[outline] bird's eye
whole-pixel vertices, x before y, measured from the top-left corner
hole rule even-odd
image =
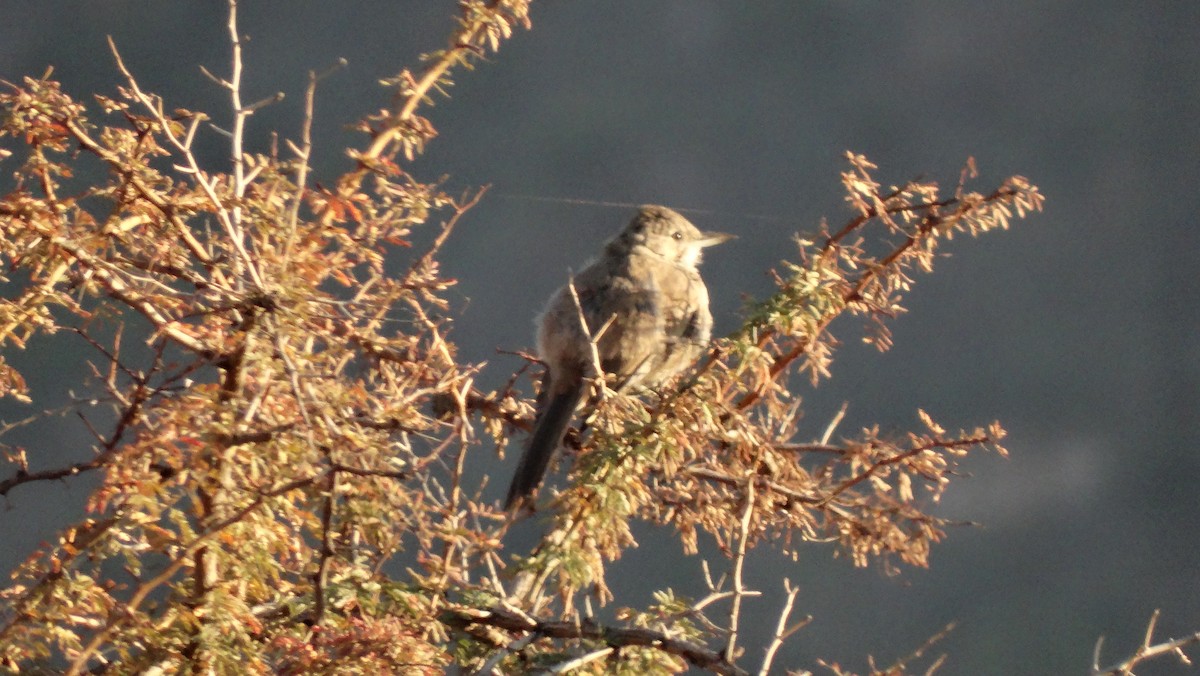
[[[672,235],[673,239],[677,240],[681,240],[683,238],[683,234],[681,232],[677,231],[672,233]]]

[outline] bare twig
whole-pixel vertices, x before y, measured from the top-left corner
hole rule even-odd
[[[724,654],[725,661],[733,663],[737,656],[737,641],[742,600],[748,593],[744,586],[743,571],[752,520],[756,502],[756,476],[752,474],[746,478],[744,495],[745,505],[741,520],[736,551],[734,558],[732,575],[733,595],[729,616],[729,634]]]
[[[616,315],[611,317],[593,334],[579,298],[573,275],[568,277],[567,288],[576,310],[576,316],[583,334],[588,337],[588,341],[591,360],[592,373],[596,383],[600,385],[599,397],[603,398],[606,388],[604,384],[604,373],[598,347],[598,341],[614,320]]]
[[[843,419],[847,411],[849,402],[845,400],[838,411],[833,417],[823,433],[819,443],[824,446],[829,444],[832,437],[836,429]]]
[[[125,404],[113,430],[107,439],[101,439],[102,447],[93,458],[60,468],[35,472],[29,472],[22,467],[16,474],[0,481],[0,496],[6,497],[9,491],[20,485],[33,482],[59,480],[104,467],[111,461],[120,449],[126,434],[138,420],[144,405],[167,389],[188,370],[168,378],[155,388],[148,385],[162,366],[163,346],[160,342],[153,365],[147,374],[136,374],[121,366],[134,381],[131,394],[125,398]],[[76,331],[86,340],[116,363],[117,356],[107,351],[81,331]]]
[[[920,658],[931,648],[951,633],[956,626],[957,622],[950,622],[942,629],[930,637],[920,646],[908,655],[899,659],[883,671],[883,673],[903,673],[909,663]],[[930,675],[938,668],[945,659],[945,655],[941,655],[925,673]]]
[[[443,225],[441,230],[428,250],[419,258],[411,266],[405,279],[412,279],[415,273],[424,268],[428,268],[430,264],[454,230],[458,222],[465,213],[476,206],[488,191],[491,186],[484,186],[476,191],[472,196],[462,201],[453,203],[454,213]]]
[[[228,210],[228,216],[221,220],[234,247],[240,258],[240,265],[250,276],[255,289],[262,290],[265,285],[254,260],[247,250],[245,236],[242,226],[242,208],[240,203],[245,194],[248,181],[244,151],[244,135],[246,120],[259,108],[272,101],[268,99],[250,106],[243,106],[241,97],[242,65],[242,39],[238,28],[237,15],[238,0],[228,0],[229,13],[228,28],[232,50],[231,74],[228,83],[234,117],[231,141],[231,162],[234,176],[233,187],[234,203]],[[203,185],[207,183],[203,176],[197,176]],[[273,100],[281,99],[283,95],[279,92]]]
[[[578,657],[559,664],[546,671],[550,674],[565,674],[600,659],[607,657],[613,653],[615,649],[611,647],[607,647],[586,653]]]
[[[245,246],[240,220],[241,210],[239,205],[228,207],[215,190],[220,182],[201,168],[190,146],[190,141],[195,129],[189,131],[182,140],[173,130],[173,126],[163,112],[161,100],[142,91],[132,73],[124,63],[114,43],[110,36],[109,44],[118,68],[126,79],[134,96],[156,120],[173,146],[177,149],[187,162],[187,173],[191,174],[210,202],[218,220],[238,255],[239,272],[248,274],[255,290],[261,291],[265,286],[262,278]],[[236,103],[240,102],[237,92],[240,84],[240,41],[234,44],[235,57],[234,67],[237,80],[224,83],[232,92]],[[241,150],[241,137],[239,131],[232,136],[233,149],[232,158],[235,170],[240,166],[244,169],[244,157]],[[236,0],[230,0],[230,29],[236,31]],[[245,113],[235,107],[235,129],[244,122]],[[244,195],[246,181],[244,173],[235,183],[235,196],[239,184]],[[193,238],[187,225],[179,221],[179,229],[187,232],[186,238]],[[207,261],[212,258],[205,252],[200,260]],[[163,201],[163,210],[170,213],[170,207]],[[202,247],[196,242],[192,253],[198,248],[202,251]],[[120,158],[114,158],[115,166],[119,166]]]
[[[1200,631],[1191,634],[1178,639],[1170,640],[1157,644],[1153,644],[1153,635],[1161,611],[1156,608],[1149,621],[1142,642],[1133,654],[1117,663],[1107,667],[1100,667],[1100,654],[1104,639],[1103,635],[1098,639],[1094,651],[1092,668],[1089,676],[1132,676],[1133,668],[1145,661],[1168,654],[1174,654],[1184,665],[1190,665],[1191,661],[1182,650],[1185,647],[1200,643]]]
[[[799,590],[799,586],[793,586],[789,579],[785,578],[784,585],[786,596],[784,605],[780,612],[776,627],[771,641],[766,650],[762,665],[759,671],[759,676],[768,676],[777,651],[786,639],[797,631],[811,622],[813,618],[809,616],[800,622],[789,627],[787,623],[793,608],[794,602]]]

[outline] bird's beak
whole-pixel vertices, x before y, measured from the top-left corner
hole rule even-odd
[[[736,238],[736,235],[718,232],[701,232],[702,236],[698,243],[703,248],[720,244]]]

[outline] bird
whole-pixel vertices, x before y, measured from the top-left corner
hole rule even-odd
[[[537,352],[544,367],[539,409],[530,439],[512,478],[505,503],[507,511],[531,501],[586,391],[586,379],[593,377],[597,361],[614,390],[635,392],[657,387],[693,363],[711,339],[712,325],[708,291],[698,271],[704,249],[732,239],[732,234],[702,231],[677,212],[662,205],[642,205],[628,224],[605,244],[601,254],[552,295],[537,322]]]

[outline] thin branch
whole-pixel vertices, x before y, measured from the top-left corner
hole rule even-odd
[[[748,676],[748,672],[727,661],[721,654],[697,644],[672,637],[662,632],[649,629],[608,627],[589,621],[580,622],[566,621],[540,621],[518,612],[497,608],[482,610],[470,608],[459,608],[442,613],[442,621],[449,626],[463,628],[476,624],[491,626],[515,632],[530,632],[547,638],[560,639],[580,639],[599,640],[616,647],[636,646],[653,648],[680,657],[696,668],[709,670],[714,673],[732,676]]]
[[[471,56],[479,54],[491,31],[489,24],[481,18],[471,17],[460,22],[461,29],[450,38],[450,48],[440,53],[429,64],[419,79],[414,81],[406,72],[410,85],[404,92],[403,104],[387,119],[384,128],[374,131],[372,141],[368,148],[358,154],[358,167],[340,179],[337,191],[339,197],[347,198],[356,192],[367,174],[388,149],[413,124],[417,108],[425,102],[429,93],[455,64],[462,62]],[[511,15],[500,19],[511,24],[519,23],[528,27],[528,17]],[[327,225],[334,219],[333,210],[327,210],[322,216],[322,224]],[[494,0],[488,3],[488,9],[495,10],[499,3]]]
[[[128,180],[142,198],[146,200],[164,214],[194,256],[215,273],[212,257],[198,240],[192,235],[189,227],[179,216],[175,207],[160,195],[149,188],[140,178],[133,174],[128,174]],[[105,161],[117,172],[127,174],[124,160],[95,141],[73,119],[64,122],[72,135],[80,145]],[[141,91],[132,75],[123,62],[113,40],[110,35],[108,42],[119,69],[126,78],[135,97],[153,112],[156,108],[151,105],[149,97]],[[167,134],[173,139],[173,135]]]
[[[454,436],[460,438],[450,477],[450,493],[444,502],[445,526],[449,532],[463,531],[463,518],[467,511],[463,504],[462,482],[466,466],[466,458],[470,443],[465,405],[466,392],[471,388],[471,382],[468,378],[460,388],[455,388],[454,393],[459,412],[456,422],[458,434],[447,437],[447,441]],[[448,538],[444,542],[441,557],[442,569],[439,584],[444,589],[448,589],[451,585],[453,561],[462,542],[454,538]],[[437,593],[432,600],[429,612],[436,612],[440,606],[442,595]],[[464,564],[463,571],[469,567]]]
[[[889,667],[882,673],[903,673],[910,662],[920,658],[931,648],[951,633],[956,626],[957,622],[950,622],[942,629],[929,638],[920,646],[908,655],[899,659]],[[945,656],[943,655],[934,662],[925,674],[932,674],[935,669],[939,667]]]
[[[847,222],[841,230],[827,238],[821,250],[823,252],[829,251],[832,247],[842,242],[847,236],[867,223],[873,218],[913,211],[926,210],[953,205],[961,201],[958,197],[916,204],[895,204],[886,206],[882,209],[875,207],[868,208],[865,212]],[[884,195],[878,195],[879,200],[884,204],[915,186],[915,182],[911,181],[902,188],[898,188]]]
[[[29,472],[23,468],[18,470],[13,476],[0,481],[0,497],[6,497],[9,491],[18,486],[34,482],[59,480],[103,467],[115,456],[126,433],[134,424],[141,412],[143,404],[163,391],[166,386],[175,379],[170,379],[159,387],[150,388],[145,384],[158,371],[162,356],[162,345],[160,344],[155,363],[148,375],[135,378],[133,392],[113,430],[97,455],[89,460],[76,463],[62,468],[33,472]],[[94,346],[108,354],[100,346],[89,338]]]
[[[1003,187],[975,202],[965,202],[956,198],[916,205],[904,205],[879,211],[873,210],[854,219],[841,231],[827,242],[827,246],[837,243],[844,236],[876,216],[916,209],[928,209],[927,217],[919,226],[878,263],[866,267],[841,295],[841,301],[844,305],[861,298],[864,290],[902,262],[902,257],[948,222],[957,222],[973,211],[1016,194],[1011,187]],[[802,355],[807,353],[842,311],[827,312],[818,320],[810,335],[796,341],[790,349],[775,356],[765,378],[766,383],[773,382]],[[766,384],[742,394],[734,403],[736,410],[746,410],[761,398],[766,389]],[[778,335],[773,329],[765,328],[758,333],[757,347],[762,350]],[[933,209],[953,205],[959,208],[948,214],[934,214]],[[713,352],[707,360],[716,359]]]
[[[895,455],[874,462],[859,474],[847,480],[834,489],[822,501],[827,502],[844,492],[868,479],[881,469],[890,465],[900,463],[924,452],[939,448],[948,449],[977,446],[991,442],[992,438],[986,435],[976,437],[969,437],[953,440],[944,440],[934,439],[924,444],[920,444]]]
[[[1132,676],[1134,667],[1143,662],[1172,652],[1184,665],[1190,665],[1191,661],[1182,650],[1185,647],[1200,643],[1200,631],[1191,634],[1178,639],[1170,640],[1157,644],[1153,644],[1153,634],[1161,611],[1157,608],[1153,613],[1148,624],[1141,644],[1133,654],[1112,666],[1103,668],[1099,666],[1100,653],[1104,639],[1100,636],[1094,650],[1092,669],[1089,676]]]
[[[746,594],[743,577],[743,571],[752,520],[756,503],[756,475],[752,473],[745,479],[745,508],[742,515],[736,551],[734,558],[732,575],[733,595],[729,616],[729,634],[724,654],[725,660],[731,663],[737,658],[737,641],[742,600]]]
[[[607,657],[613,653],[615,649],[611,647],[608,647],[586,653],[578,657],[561,663],[547,670],[547,674],[565,674],[584,666],[590,663]]]
[[[305,90],[304,115],[301,127],[301,140],[298,148],[289,142],[289,146],[298,158],[295,183],[296,189],[288,209],[287,236],[283,251],[283,259],[290,261],[298,224],[300,210],[303,204],[307,184],[313,145],[312,138],[312,128],[315,117],[315,98],[317,85],[321,80],[347,65],[347,60],[341,57],[334,65],[319,73],[309,70],[308,83]]]
[[[826,428],[819,442],[822,445],[828,445],[836,429],[843,419],[848,409],[849,401],[844,401],[836,414],[835,414]]]
[[[326,594],[331,561],[334,554],[332,527],[335,497],[339,473],[331,471],[327,476],[321,501],[320,529],[321,535],[321,545],[317,570],[314,575],[314,629],[322,626],[327,606]],[[330,451],[325,447],[326,460],[331,466]],[[319,636],[319,632],[315,631],[310,635],[314,640]]]
[[[615,314],[609,317],[607,321],[593,334],[580,300],[574,281],[574,276],[570,275],[566,285],[576,311],[576,317],[583,335],[588,337],[589,351],[591,358],[592,375],[600,385],[604,384],[604,371],[599,353],[598,342],[603,334],[609,327],[615,318]],[[602,386],[599,393],[602,399],[607,388]]]
[[[398,470],[382,470],[358,468],[336,463],[330,465],[331,470],[336,473],[341,473],[364,477],[370,477],[387,478],[399,480],[406,480],[413,477],[413,473],[408,471]]]
[[[782,452],[807,453],[819,453],[837,455],[845,455],[848,451],[844,447],[821,443],[778,443],[771,446],[774,450]]]
[[[55,245],[87,268],[108,293],[144,316],[154,327],[156,331],[165,335],[189,350],[200,355],[212,355],[213,351],[197,339],[185,332],[178,321],[169,317],[155,304],[131,288],[120,275],[110,270],[108,266],[89,252],[85,246],[67,237],[58,236],[53,239]]]
[[[61,468],[32,472],[24,470],[18,470],[13,476],[0,481],[0,497],[6,497],[9,491],[18,486],[28,483],[43,481],[53,481],[73,476],[102,467],[110,457],[103,454],[90,460],[77,463]]]
[[[172,126],[163,113],[161,102],[141,91],[131,71],[126,66],[110,36],[109,44],[120,71],[127,81],[135,97],[154,117],[171,143],[187,161],[187,173],[191,174],[210,202],[218,221],[238,255],[238,263],[245,265],[255,290],[261,291],[264,287],[263,281],[249,254],[246,250],[240,228],[240,206],[235,205],[231,211],[216,192],[218,181],[216,177],[211,178],[200,166],[189,145],[185,145],[172,130]],[[240,137],[235,136],[234,167],[245,166],[240,151]],[[231,7],[231,23],[235,25],[234,9],[237,0],[229,0]],[[244,193],[244,174],[235,184],[235,199],[239,184]],[[240,109],[235,109],[235,119],[239,124],[245,116],[236,113]],[[116,167],[123,171],[120,158],[114,158]],[[235,57],[235,71],[240,69],[239,57]],[[208,261],[212,258],[206,254],[199,260]],[[187,226],[180,221],[183,230],[188,230]],[[191,237],[189,230],[187,237]]]
[[[739,486],[745,484],[743,479],[705,467],[695,466],[688,466],[684,470],[687,474],[729,486]],[[768,481],[764,483],[772,492],[794,501],[806,504],[818,504],[822,502],[823,498],[814,495],[803,493],[773,481]]]
[[[453,204],[454,213],[444,224],[441,230],[428,250],[412,264],[404,279],[411,279],[417,271],[428,268],[431,262],[447,240],[463,214],[477,205],[490,188],[490,186],[484,186],[476,191],[470,198],[463,202],[457,202]]]
[[[241,51],[242,43],[237,23],[237,0],[227,0],[228,10],[228,21],[227,26],[232,52],[231,72],[227,88],[230,93],[232,109],[234,113],[233,127],[231,135],[231,162],[234,175],[234,196],[238,201],[243,197],[245,189],[245,163],[243,151],[243,143],[245,123],[246,118],[250,113],[244,111],[241,102],[240,90],[242,74],[242,64]],[[229,212],[229,234],[232,240],[242,241],[241,218],[241,207],[236,203]]]
[[[788,637],[811,622],[813,618],[810,616],[798,623],[789,627],[787,623],[793,608],[795,599],[799,591],[799,586],[793,586],[789,579],[785,578],[784,585],[786,596],[784,605],[780,612],[774,633],[771,641],[767,647],[762,665],[758,672],[759,676],[768,676],[778,649]]]

